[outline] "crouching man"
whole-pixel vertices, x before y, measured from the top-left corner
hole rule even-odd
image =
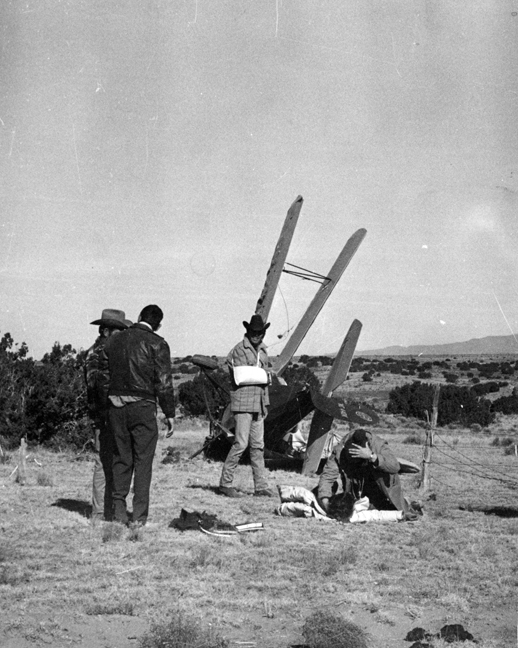
[[[399,476],[400,464],[386,441],[363,429],[358,429],[336,446],[326,462],[318,484],[318,499],[323,509],[332,515],[333,496],[341,479],[346,501],[353,502],[367,496],[370,503],[376,510],[401,511],[410,518],[415,514],[409,506],[403,495]]]

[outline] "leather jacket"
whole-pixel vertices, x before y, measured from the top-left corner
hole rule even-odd
[[[140,398],[157,400],[166,417],[171,418],[175,416],[175,404],[170,350],[166,341],[144,324],[138,323],[109,338],[103,352],[108,360],[110,376],[109,395],[126,396],[135,396]]]

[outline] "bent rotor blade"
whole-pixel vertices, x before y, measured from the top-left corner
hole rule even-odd
[[[274,297],[286,259],[291,242],[303,202],[303,198],[299,195],[292,204],[289,209],[279,238],[272,259],[261,295],[256,305],[255,313],[262,316],[263,321],[267,321]]]
[[[347,333],[332,366],[321,393],[328,398],[345,380],[349,370],[362,327],[362,323],[358,320],[354,320]],[[317,408],[314,413],[310,428],[304,462],[301,474],[308,475],[317,471],[330,429],[334,418]]]
[[[355,350],[362,328],[362,324],[359,320],[355,319],[352,323],[336,356],[321,392],[325,396],[331,396],[334,391],[346,380]]]
[[[364,238],[366,234],[366,230],[362,228],[354,233],[349,239],[328,274],[326,282],[322,284],[309,306],[275,363],[273,368],[273,372],[280,376],[288,365],[310,328],[318,314],[329,297],[337,283],[353,257]]]
[[[313,414],[303,466],[301,471],[303,475],[309,475],[317,472],[319,466],[322,453],[324,448],[328,433],[330,430],[334,419],[332,416],[320,410],[316,409]]]

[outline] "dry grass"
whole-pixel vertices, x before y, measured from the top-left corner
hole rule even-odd
[[[75,461],[73,455],[37,451],[37,463],[28,464],[26,485],[16,484],[10,464],[0,464],[1,499],[0,504],[0,604],[11,633],[20,632],[29,637],[38,630],[26,613],[39,614],[51,622],[63,608],[75,615],[133,615],[162,627],[173,610],[188,611],[202,630],[213,629],[217,636],[236,641],[252,640],[266,648],[279,648],[302,642],[302,631],[307,618],[329,609],[345,620],[367,615],[361,625],[372,633],[372,646],[401,646],[403,636],[433,610],[436,618],[471,628],[484,613],[509,606],[518,585],[516,547],[518,524],[516,494],[518,459],[491,442],[495,436],[517,438],[510,430],[518,428],[517,421],[497,422],[491,435],[460,429],[440,433],[433,454],[432,475],[436,500],[425,501],[426,516],[417,523],[377,525],[347,525],[273,516],[276,501],[252,497],[251,471],[247,466],[239,467],[235,485],[251,495],[240,500],[225,499],[215,493],[222,464],[187,458],[203,441],[206,430],[182,425],[172,439],[161,439],[155,460],[149,528],[132,530],[110,523],[91,524],[86,515],[90,498],[92,463]],[[263,521],[265,532],[222,538],[209,537],[195,531],[179,532],[168,525],[184,508],[210,512],[227,522]],[[384,417],[376,431],[388,439],[398,455],[420,464],[422,452],[420,445],[404,441],[411,435],[421,436],[420,426],[401,428],[395,417]],[[317,480],[284,470],[271,470],[270,485],[283,484],[313,487]],[[180,453],[180,463],[162,465],[162,450],[172,444]],[[413,499],[419,498],[417,477],[402,476],[405,491]],[[505,646],[496,640],[482,637],[477,648]],[[486,514],[489,508],[511,511],[508,517]],[[53,475],[42,489],[40,475]],[[481,478],[481,474],[500,477],[507,482]]]

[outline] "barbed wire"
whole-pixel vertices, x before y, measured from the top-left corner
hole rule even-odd
[[[488,446],[476,445],[460,444],[452,443],[451,445],[455,448],[462,448],[478,450],[483,449],[483,450],[500,451],[507,448],[516,445],[514,444],[505,445],[499,446]],[[435,438],[432,448],[437,445]]]
[[[489,475],[483,471],[474,467],[470,463],[459,461],[454,457],[437,448],[439,452],[455,462],[454,467],[450,467],[450,464],[443,464],[436,461],[432,462],[434,464],[456,472],[460,472],[465,474],[469,474],[473,476],[500,482],[502,483],[516,485],[518,484],[518,479],[514,479],[506,473],[496,471],[500,476]],[[471,470],[465,470],[459,467],[459,463],[462,466],[466,466],[471,468]],[[479,464],[484,468],[485,464]]]
[[[456,449],[456,447],[450,444],[443,438],[440,435],[436,434],[437,437],[451,450],[458,453],[458,454],[469,461],[472,465],[479,466],[484,469],[488,464],[477,461]],[[500,474],[504,474],[507,478],[508,475],[507,472],[502,473],[501,469],[500,471],[495,471]],[[438,450],[447,456],[447,454],[442,451],[437,447]],[[465,465],[470,465],[464,463],[466,462],[461,462]],[[451,459],[456,459],[450,456]],[[498,467],[502,467],[500,464]]]

